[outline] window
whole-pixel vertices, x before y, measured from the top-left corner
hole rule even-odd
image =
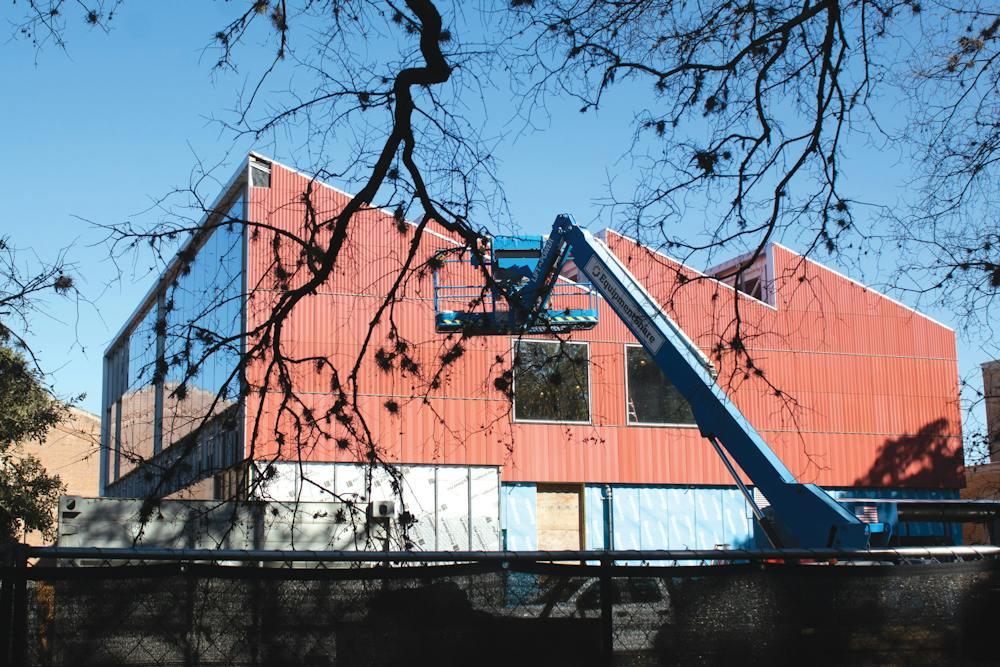
[[[627,404],[628,423],[647,424],[693,425],[695,422],[690,405],[666,377],[645,350],[639,346],[626,346]]]
[[[586,422],[590,420],[589,399],[589,361],[587,344],[533,341],[517,341],[515,345],[514,364],[514,417],[518,420],[528,420]]]
[[[251,155],[250,162],[250,178],[252,187],[258,187],[269,188],[271,184],[271,171],[270,164]]]
[[[736,289],[758,300],[763,300],[763,294],[761,278],[758,274],[753,276],[745,276],[736,284]]]

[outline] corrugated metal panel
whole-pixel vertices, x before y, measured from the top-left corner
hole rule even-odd
[[[708,280],[692,280],[678,290],[677,265],[611,233],[609,244],[692,337],[706,350],[732,336],[733,299],[739,297],[747,344],[769,382],[785,392],[778,397],[761,378],[734,373],[732,357],[722,358],[720,380],[790,468],[804,480],[828,484],[959,485],[961,456],[954,333],[780,247],[771,249],[777,285],[777,310]],[[591,342],[591,425],[510,423],[509,403],[492,382],[511,363],[509,337],[478,338],[462,342],[467,352],[445,371],[441,388],[429,391],[425,378],[396,369],[384,373],[373,361],[374,350],[387,344],[388,319],[384,317],[362,362],[361,409],[385,458],[398,462],[502,466],[504,481],[723,484],[731,482],[709,446],[691,429],[626,426],[623,344],[634,341],[617,317],[601,302],[601,324],[592,331],[575,333],[569,338]],[[389,215],[367,210],[356,218],[335,277],[295,307],[286,326],[287,352],[299,357],[320,356],[346,369],[359,353],[358,343],[405,253],[413,230],[401,235]],[[430,373],[455,340],[434,333],[430,278],[409,283],[392,316],[404,339],[420,344],[409,351],[422,370]],[[300,196],[306,180],[274,164],[271,189],[252,188],[249,207],[253,218],[292,232],[301,228],[306,210]],[[248,283],[273,287],[274,246],[266,231],[249,241]],[[316,413],[330,408],[329,374],[305,367],[296,370],[294,382]],[[302,455],[308,460],[349,460],[364,454],[355,447],[342,450],[320,438]],[[318,186],[312,200],[321,218],[332,215],[347,201],[343,194]],[[275,294],[258,291],[248,304],[250,327],[259,321]],[[420,251],[422,259],[448,243],[430,236]],[[277,249],[285,270],[297,261],[292,248]],[[277,394],[265,399],[265,413],[271,421],[279,403]],[[275,453],[273,442],[257,443],[256,457]],[[873,479],[895,461],[901,471],[884,479]],[[399,415],[390,415],[384,407],[388,399],[400,404]],[[250,422],[258,412],[253,403],[246,412]],[[287,432],[292,420],[285,418],[278,425]],[[262,365],[248,373],[259,381]],[[298,456],[287,447],[281,457]]]

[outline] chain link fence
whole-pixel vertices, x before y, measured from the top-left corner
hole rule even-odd
[[[474,562],[442,563],[406,561],[397,553],[392,566],[377,562],[262,560],[247,555],[238,561],[160,560],[153,554],[137,553],[102,562],[52,558],[29,566],[20,557],[0,571],[0,664],[41,666],[252,665],[707,665],[728,664],[931,665],[1000,663],[1000,649],[994,628],[1000,616],[1000,561],[990,558],[959,562],[831,563],[750,558],[736,562],[681,566],[618,565],[609,559],[593,564],[550,563],[536,554],[460,555]]]

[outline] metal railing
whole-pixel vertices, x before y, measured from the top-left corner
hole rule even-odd
[[[732,562],[809,562],[832,564],[840,562],[902,563],[965,561],[1000,557],[1000,546],[908,547],[858,550],[844,549],[779,549],[759,550],[737,549],[649,550],[477,551],[349,551],[190,549],[148,548],[48,547],[27,547],[23,554],[29,558],[109,560],[210,561],[315,562],[402,563],[457,562],[491,563],[532,562],[550,563],[567,562],[647,563],[658,562],[695,563]]]

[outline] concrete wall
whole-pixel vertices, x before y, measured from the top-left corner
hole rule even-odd
[[[360,550],[384,547],[385,536],[381,525],[368,522],[363,512],[353,512],[342,503],[303,503],[299,504],[171,500],[163,501],[144,522],[141,513],[143,500],[62,496],[60,504],[58,545],[66,547],[130,548],[134,546],[162,548],[313,550]]]

